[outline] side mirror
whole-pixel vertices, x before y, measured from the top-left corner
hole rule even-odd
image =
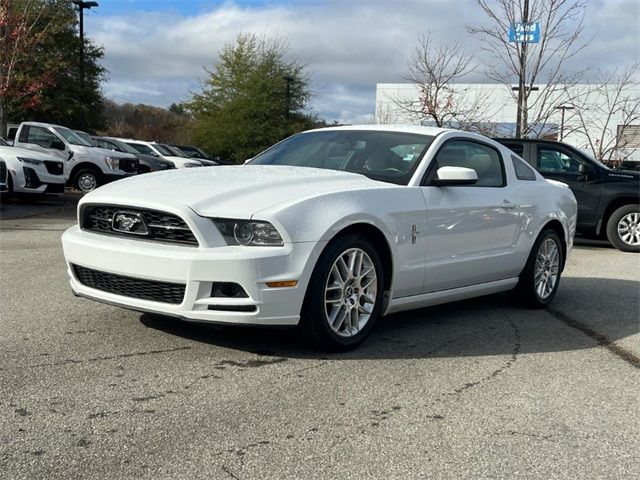
[[[436,177],[431,181],[431,185],[438,186],[472,185],[476,183],[478,179],[477,172],[471,168],[461,167],[446,166],[438,169]]]
[[[52,140],[50,144],[50,148],[64,151],[66,147],[65,146],[64,142],[56,138],[57,139]]]
[[[596,172],[595,168],[591,165],[587,164],[580,164],[578,171],[579,169],[579,171],[585,179],[592,178],[595,176]]]

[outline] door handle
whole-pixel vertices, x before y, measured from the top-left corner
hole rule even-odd
[[[510,210],[517,209],[518,207],[518,205],[505,201],[504,201],[500,204],[500,208],[504,209],[505,210]]]

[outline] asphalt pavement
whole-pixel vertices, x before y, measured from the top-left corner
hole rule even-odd
[[[622,253],[601,242],[579,242],[565,271],[557,298],[548,311],[521,310],[503,294],[389,316],[381,320],[366,343],[354,351],[334,356],[310,350],[292,330],[218,327],[191,324],[153,315],[136,313],[74,297],[69,289],[60,242],[62,231],[75,222],[74,196],[45,203],[16,202],[0,205],[0,479],[98,478],[319,479],[640,478],[640,255]]]

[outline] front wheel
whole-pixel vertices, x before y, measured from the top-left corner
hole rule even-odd
[[[606,231],[608,239],[613,246],[622,251],[629,252],[640,252],[640,205],[624,205],[613,212],[608,221]]]
[[[535,242],[525,266],[519,277],[519,281],[514,291],[518,300],[526,306],[533,308],[544,308],[551,303],[557,292],[559,286],[563,261],[563,252],[561,242],[555,231],[550,228],[542,231]]]
[[[380,311],[384,289],[382,264],[374,247],[363,237],[356,235],[346,235],[331,242],[319,258],[308,287],[302,311],[301,326],[309,339],[317,346],[323,349],[337,351],[353,348],[362,342],[372,329]]]
[[[85,168],[77,172],[74,179],[74,186],[85,194],[94,190],[102,184],[101,180],[102,180],[100,172],[99,174],[95,169]]]

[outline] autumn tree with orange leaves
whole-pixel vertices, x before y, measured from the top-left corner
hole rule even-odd
[[[89,128],[94,125],[99,126],[103,100],[100,90],[100,84],[104,76],[104,70],[98,63],[103,53],[88,40],[85,41],[85,82],[80,81],[78,55],[80,44],[77,32],[77,17],[72,4],[66,0],[0,0],[0,136],[5,136],[7,120],[16,121],[33,120],[59,123],[78,128]]]

